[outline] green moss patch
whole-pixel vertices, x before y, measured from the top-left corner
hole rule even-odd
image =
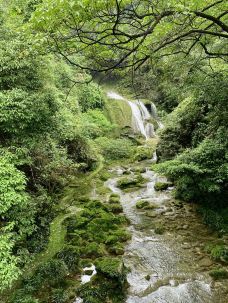
[[[170,183],[166,182],[156,182],[154,186],[154,188],[156,191],[160,191],[167,190],[170,185]]]
[[[136,207],[137,209],[141,209],[150,210],[155,209],[157,206],[146,200],[139,200],[138,202],[137,200]]]
[[[216,268],[218,269],[214,269],[209,272],[209,275],[215,280],[228,279],[228,271],[222,268]]]
[[[140,175],[131,175],[129,176],[125,176],[120,178],[117,183],[117,186],[122,189],[133,188],[137,187],[141,187],[146,180]]]

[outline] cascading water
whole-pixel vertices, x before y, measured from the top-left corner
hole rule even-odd
[[[138,100],[136,102],[130,101],[128,101],[129,106],[130,105],[132,112],[132,125],[133,129],[136,133],[140,133],[147,139],[148,139],[155,136],[154,128],[153,124],[149,122],[151,116],[149,112],[143,102],[142,102]]]
[[[157,110],[155,104],[153,103],[151,103],[151,113],[152,117],[156,120],[159,128],[163,128],[164,126],[160,120],[159,119],[157,114]]]
[[[139,105],[131,101],[128,101],[129,106],[130,105],[132,112],[132,125],[134,132],[139,133],[141,133],[147,140],[148,138],[148,133],[147,135],[146,130],[144,124],[144,120],[141,112],[139,108]]]
[[[126,99],[120,95],[114,92],[111,91],[107,93],[107,96],[113,99],[120,100],[122,100],[128,103],[131,109],[132,113],[132,126],[133,130],[135,133],[139,133],[147,139],[151,138],[155,136],[155,133],[153,124],[149,122],[151,118],[151,114],[150,113],[142,101],[139,100],[135,101],[131,101]],[[152,102],[151,107],[154,110],[151,110],[152,115],[157,121],[159,126],[163,124],[158,120],[156,112],[156,108],[154,104]]]

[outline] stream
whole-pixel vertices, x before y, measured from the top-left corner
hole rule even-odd
[[[116,176],[106,181],[105,185],[113,192],[119,194],[121,198],[121,202],[125,214],[130,221],[129,231],[132,233],[132,239],[126,247],[124,257],[124,263],[130,270],[127,276],[127,280],[129,285],[126,303],[208,303],[215,302],[223,303],[228,302],[226,282],[213,282],[208,273],[211,268],[214,264],[203,252],[204,245],[209,242],[213,241],[213,237],[202,223],[200,218],[195,210],[193,205],[188,205],[179,204],[173,200],[171,194],[172,188],[165,191],[154,191],[154,185],[156,181],[165,181],[148,168],[152,164],[143,162],[142,167],[146,167],[146,172],[141,175],[148,180],[143,188],[135,189],[130,192],[124,192],[117,187],[117,180],[126,172],[126,168],[118,167],[110,171]],[[156,208],[152,211],[145,211],[136,209],[136,202],[143,199],[150,201]],[[155,232],[158,226],[164,228],[164,233],[160,234]],[[130,166],[127,170],[134,174],[133,170]]]

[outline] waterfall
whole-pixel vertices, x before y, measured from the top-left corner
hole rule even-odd
[[[121,100],[128,103],[131,109],[132,113],[132,127],[134,132],[136,133],[140,133],[146,140],[150,138],[155,137],[154,125],[150,122],[151,117],[153,117],[157,122],[159,127],[162,129],[163,125],[158,118],[157,113],[156,107],[152,102],[151,105],[151,114],[148,110],[142,101],[139,100],[133,101],[128,100],[120,95],[110,90],[107,94],[108,97],[113,99],[120,100]]]
[[[157,121],[158,127],[162,129],[163,127],[164,129],[164,126],[158,117],[157,113],[157,109],[154,103],[152,101],[151,106],[151,114],[153,118]]]
[[[133,129],[136,133],[138,132],[142,134],[147,140],[148,138],[148,136],[145,129],[143,116],[141,111],[140,110],[139,106],[135,103],[131,101],[128,101],[129,106],[130,105],[132,112],[132,125]]]
[[[155,136],[155,134],[154,127],[152,123],[147,123],[145,127],[145,130],[148,137],[151,138]]]

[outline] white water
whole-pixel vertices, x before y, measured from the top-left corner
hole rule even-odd
[[[118,100],[126,100],[124,97],[112,91],[108,91],[110,92],[107,92],[107,96],[110,98]]]
[[[81,284],[84,284],[90,282],[91,278],[95,275],[96,275],[97,271],[96,270],[95,265],[91,265],[91,267],[86,267],[82,270],[85,272],[88,271],[92,271],[92,274],[91,275],[83,274],[81,277]]]
[[[131,101],[128,101],[129,106],[130,105],[132,112],[132,127],[135,133],[141,133],[147,140],[148,138],[148,133],[147,135],[146,130],[144,124],[144,120],[138,104],[135,103]]]
[[[153,117],[161,128],[163,127],[162,123],[160,122],[157,116],[155,104],[151,103],[151,110],[152,116],[142,101],[138,100],[134,101],[128,100],[119,94],[112,91],[109,91],[107,94],[108,97],[113,99],[120,100],[121,100],[128,103],[131,109],[132,113],[132,128],[135,133],[138,133],[142,135],[146,140],[150,138],[155,137],[155,133],[153,124],[149,122],[150,118]]]

